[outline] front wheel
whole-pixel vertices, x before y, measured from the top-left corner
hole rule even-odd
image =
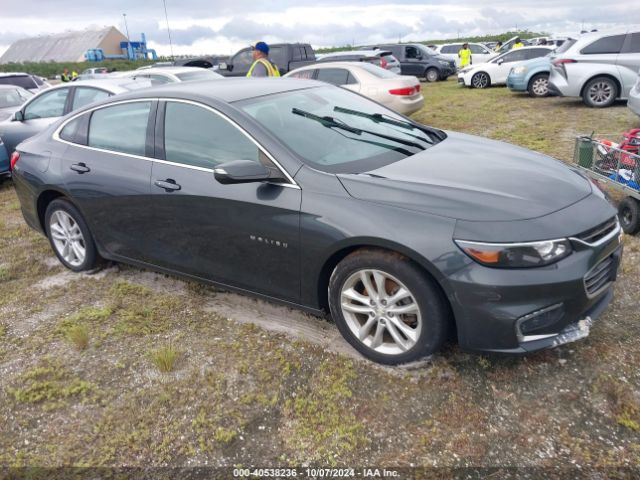
[[[472,76],[471,83],[472,87],[481,89],[486,88],[490,86],[490,78],[488,74],[484,72],[479,72]]]
[[[640,202],[634,198],[630,197],[627,197],[619,204],[618,215],[623,231],[628,234],[633,235],[640,232]]]
[[[437,81],[439,78],[439,73],[437,69],[433,68],[429,68],[425,73],[425,77],[427,81],[432,83]]]
[[[364,356],[379,363],[393,365],[416,361],[439,350],[447,337],[450,315],[446,302],[436,283],[407,258],[397,254],[371,249],[364,249],[352,253],[339,263],[331,277],[329,287],[330,310],[338,328],[346,340]]]
[[[93,238],[86,223],[77,208],[67,200],[57,199],[50,203],[45,212],[45,225],[47,236],[56,255],[62,264],[69,269],[76,272],[91,270],[97,267],[100,260]]]
[[[537,98],[544,97],[548,96],[549,92],[549,73],[541,73],[534,76],[530,81],[528,87],[528,92],[531,97]]]
[[[585,86],[583,93],[583,101],[587,106],[595,108],[602,108],[611,106],[614,102],[618,95],[618,88],[615,82],[610,77],[596,77],[588,82]]]

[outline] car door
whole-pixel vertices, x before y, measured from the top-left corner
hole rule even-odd
[[[523,61],[527,59],[527,50],[523,49],[517,49],[509,52],[496,61],[491,63],[490,73],[492,84],[505,84],[509,72],[515,63]]]
[[[355,77],[347,68],[319,68],[317,75],[317,80],[325,82],[357,92],[361,91],[361,85]]]
[[[424,64],[421,51],[417,47],[409,45],[404,47],[404,59],[405,59],[402,63],[402,75],[414,75],[420,77],[424,75]]]
[[[9,153],[13,152],[18,144],[24,140],[31,137],[40,132],[56,121],[67,112],[70,87],[65,87],[48,91],[36,96],[24,106],[20,112],[22,119],[4,122],[0,128],[0,136],[5,144],[6,148]]]
[[[152,144],[153,124],[149,125],[149,118],[155,120],[156,101],[140,100],[105,106],[78,117],[64,126],[59,135],[60,139],[69,145],[63,156],[60,167],[65,183],[65,188],[71,195],[87,221],[98,243],[111,254],[139,261],[147,261],[146,242],[153,205],[151,201],[150,188]]]
[[[637,73],[640,68],[640,32],[636,32],[628,35],[624,46],[621,53],[617,58],[617,65],[620,75],[622,86],[621,96],[627,98],[631,90],[637,81],[638,75]]]
[[[268,156],[247,134],[220,112],[204,105],[176,100],[160,104],[156,134],[156,158],[152,173],[152,191],[154,196],[153,225],[148,234],[150,249],[155,265],[214,281],[294,301],[299,299],[299,220],[301,201],[301,190],[289,180],[285,184],[269,183],[220,184],[214,177],[213,169],[225,162],[236,160],[249,160],[263,163],[277,169]]]

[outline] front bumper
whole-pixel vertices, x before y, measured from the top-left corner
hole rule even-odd
[[[525,77],[523,76],[509,75],[507,79],[507,86],[511,91],[515,91],[522,92],[527,90],[528,85]]]
[[[589,333],[589,326],[606,308],[612,299],[614,285],[623,250],[618,230],[615,237],[596,247],[575,244],[573,253],[561,261],[546,267],[527,269],[495,269],[481,266],[474,261],[448,278],[454,292],[452,303],[456,317],[459,345],[466,350],[512,354],[523,354],[556,346],[583,338]],[[558,313],[539,329],[523,333],[521,327],[523,319],[541,318],[540,313],[555,307]],[[610,264],[597,291],[589,291],[587,286],[592,271],[606,262]]]

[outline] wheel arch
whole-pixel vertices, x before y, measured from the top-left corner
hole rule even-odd
[[[530,74],[527,81],[527,87],[528,89],[531,85],[532,80],[537,76],[541,74],[546,74],[549,78],[551,74],[551,71],[542,69],[531,73]]]
[[[609,73],[599,73],[589,77],[583,84],[580,91],[580,97],[583,97],[585,89],[588,83],[597,78],[602,77],[608,78],[612,80],[615,84],[617,89],[617,94],[615,98],[617,99],[621,97],[622,93],[622,87],[618,78],[613,75]]]
[[[320,309],[328,312],[329,301],[328,294],[329,281],[333,272],[340,261],[350,254],[358,250],[369,249],[374,249],[402,255],[410,260],[415,264],[427,275],[432,279],[443,296],[451,313],[451,317],[455,326],[456,321],[452,304],[449,297],[452,293],[452,290],[444,277],[426,258],[413,250],[394,242],[372,238],[363,238],[359,239],[351,239],[349,243],[336,245],[325,261],[319,272],[317,279],[317,298]]]
[[[62,197],[69,201],[73,203],[66,194],[62,191],[58,189],[52,188],[48,188],[39,193],[36,202],[36,210],[40,227],[41,227],[43,232],[46,232],[45,221],[45,216],[46,210],[49,204],[54,200]]]

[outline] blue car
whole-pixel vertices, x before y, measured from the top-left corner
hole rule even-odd
[[[551,61],[549,56],[545,56],[526,61],[511,69],[507,79],[507,86],[512,91],[519,92],[523,92],[527,91],[531,97],[544,97],[549,95],[549,78],[551,67]]]
[[[1,139],[0,140],[0,183],[6,178],[10,176],[10,161],[8,153],[6,148]]]

